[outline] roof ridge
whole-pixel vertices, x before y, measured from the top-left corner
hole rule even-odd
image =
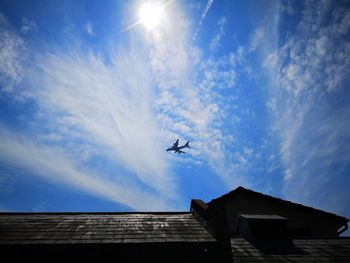
[[[235,189],[217,198],[211,200],[208,204],[208,205],[223,201],[229,198],[234,195],[241,193],[251,194],[253,195],[257,195],[261,197],[269,199],[273,201],[282,203],[302,209],[306,209],[310,211],[314,211],[314,212],[329,216],[335,217],[338,219],[349,221],[346,217],[335,214],[336,213],[329,212],[309,206],[308,206],[290,201],[276,197],[266,194],[261,193],[250,189],[240,186]]]
[[[0,212],[0,215],[130,215],[138,214],[147,215],[147,214],[154,215],[168,215],[187,214],[191,214],[191,212],[187,211],[166,212],[162,212],[158,211],[154,212],[125,212],[75,212],[71,212],[67,211],[69,212]]]

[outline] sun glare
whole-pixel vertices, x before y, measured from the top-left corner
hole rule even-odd
[[[162,19],[163,15],[163,7],[154,3],[150,2],[146,2],[140,7],[139,14],[140,22],[149,30],[155,29],[160,23]]]

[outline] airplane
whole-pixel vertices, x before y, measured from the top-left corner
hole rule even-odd
[[[181,150],[181,149],[186,148],[190,148],[189,143],[189,141],[185,142],[187,143],[182,146],[178,146],[179,140],[178,138],[175,143],[174,143],[172,147],[169,148],[165,151],[174,151],[174,152],[179,154],[184,153],[186,152],[182,151]]]

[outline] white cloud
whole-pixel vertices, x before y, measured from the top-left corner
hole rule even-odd
[[[290,170],[292,169],[287,169],[285,172],[283,179],[285,181],[289,180],[293,175],[292,171]]]
[[[209,10],[211,7],[214,1],[215,0],[208,0],[206,5],[202,13],[201,18],[204,19],[205,19],[206,16],[209,11]]]
[[[350,28],[350,13],[349,13],[347,8],[346,7],[340,8],[342,7],[339,7],[333,11],[332,14],[334,21],[338,22],[333,26],[333,30],[340,34],[345,36],[349,32]]]
[[[266,26],[262,26],[257,28],[251,37],[249,50],[251,51],[255,51],[263,42],[266,36]]]
[[[50,125],[60,134],[66,136],[66,140],[73,141],[77,137],[91,145],[103,149],[100,154],[107,155],[109,159],[127,169],[146,185],[157,191],[162,195],[174,197],[176,188],[170,176],[166,159],[158,133],[158,127],[154,117],[152,107],[153,103],[152,99],[153,85],[147,62],[144,58],[142,52],[132,48],[128,50],[121,50],[110,58],[111,65],[106,65],[101,58],[95,55],[63,54],[51,54],[41,57],[38,62],[41,70],[33,73],[34,85],[38,87],[33,92],[33,96],[45,112],[44,116],[54,120]]]
[[[220,132],[213,128],[219,107],[212,101],[208,101],[209,91],[197,89],[193,74],[192,57],[200,61],[198,49],[190,47],[188,25],[180,7],[173,3],[174,11],[168,18],[177,22],[165,24],[166,30],[156,35],[146,37],[144,42],[134,36],[129,48],[115,48],[108,54],[108,62],[97,54],[81,54],[78,48],[70,47],[71,51],[47,50],[36,56],[28,74],[30,83],[27,93],[40,109],[31,125],[36,134],[37,142],[21,139],[7,132],[2,132],[3,139],[1,160],[29,170],[50,180],[67,184],[97,195],[128,205],[136,209],[168,208],[182,202],[177,199],[177,185],[171,173],[169,159],[163,152],[167,144],[180,134],[198,145],[211,141],[198,158],[189,156],[197,164],[207,158],[224,158],[220,148]],[[108,175],[110,182],[105,175],[97,176],[88,164],[95,157],[108,158],[110,162],[127,171],[127,178],[120,174]],[[5,45],[6,49],[2,54],[10,54],[14,45]],[[5,73],[17,77],[7,66]],[[9,66],[16,60],[10,59]],[[177,102],[184,106],[179,108]],[[18,85],[18,81],[10,87]],[[147,204],[139,201],[144,199]],[[216,167],[212,160],[212,167]]]
[[[167,18],[168,22],[164,29],[157,32],[157,38],[148,38],[152,50],[151,55],[152,64],[160,96],[156,101],[157,115],[165,139],[170,142],[178,138],[185,140],[190,140],[193,147],[188,153],[193,164],[207,163],[228,187],[235,186],[246,181],[243,175],[239,174],[236,168],[232,166],[225,149],[227,140],[232,134],[223,134],[221,130],[224,124],[223,120],[226,110],[223,106],[225,98],[217,90],[234,88],[236,81],[236,65],[241,57],[237,54],[230,53],[217,59],[204,57],[202,52],[191,45],[189,24],[180,6],[172,4],[173,13]],[[221,18],[219,25],[222,34],[227,19]]]
[[[228,186],[243,184],[246,180],[227,156],[226,144],[231,135],[223,134],[221,130],[223,124],[222,119],[226,113],[219,103],[222,98],[216,89],[234,88],[236,81],[235,65],[243,57],[238,54],[229,54],[216,60],[204,59],[198,48],[193,47],[189,36],[191,35],[189,24],[179,3],[174,2],[163,27],[154,32],[145,32],[143,40],[132,31],[127,31],[131,38],[129,48],[113,47],[105,57],[87,52],[83,53],[71,45],[69,51],[47,50],[34,57],[36,66],[31,68],[29,74],[31,82],[27,92],[39,107],[40,111],[31,125],[36,132],[37,143],[4,132],[2,135],[7,144],[1,159],[9,163],[14,161],[16,156],[20,156],[20,166],[51,180],[67,184],[97,195],[126,204],[136,209],[168,208],[178,203],[178,191],[176,181],[171,172],[171,158],[175,159],[179,157],[165,155],[164,148],[178,136],[183,140],[191,140],[192,148],[186,158],[195,165],[208,164]],[[95,157],[106,158],[113,164],[126,171],[127,176],[122,174],[98,175],[88,164]],[[208,1],[208,8],[207,13],[213,1]],[[244,163],[244,155],[239,162]],[[206,75],[205,79],[200,78],[202,74]],[[46,163],[49,158],[52,162]],[[146,204],[139,200],[145,200]]]
[[[84,31],[89,35],[87,36],[94,37],[95,37],[95,34],[92,23],[88,22],[87,22],[84,27]]]
[[[22,24],[20,29],[22,33],[27,34],[31,32],[33,32],[37,31],[37,26],[35,22],[27,18],[22,18]]]
[[[215,35],[211,40],[209,44],[209,48],[212,52],[217,50],[220,45],[220,42],[225,33],[225,26],[227,22],[227,21],[226,17],[221,17],[218,22],[217,24],[219,28],[218,27],[218,31]]]
[[[284,183],[283,192],[288,199],[327,209],[339,209],[330,205],[333,198],[338,200],[345,188],[344,184],[339,183],[346,170],[350,147],[350,140],[348,128],[350,109],[344,101],[348,98],[346,83],[349,79],[350,60],[348,58],[350,53],[349,44],[343,34],[346,30],[346,14],[341,7],[327,2],[319,2],[307,1],[301,13],[300,19],[294,31],[287,32],[279,31],[273,38],[265,39],[263,44],[270,50],[263,50],[265,58],[262,64],[268,74],[270,81],[269,94],[271,98],[267,104],[273,116],[273,130],[280,140],[280,152],[285,172],[282,179]],[[281,13],[278,20],[289,19]],[[272,25],[267,27],[278,28],[278,24]],[[330,12],[334,15],[329,19]],[[320,197],[317,201],[314,196]]]
[[[23,60],[23,56],[25,47],[23,39],[16,34],[11,28],[5,16],[0,12],[0,88],[0,96],[4,93],[11,93],[16,85],[17,86],[23,79],[24,70],[22,66]]]
[[[237,78],[238,65],[240,66],[241,64],[239,60],[239,56],[236,52],[232,52],[227,55],[222,56],[215,59],[212,57],[206,60],[202,61],[200,70],[203,71],[204,77],[200,80],[199,80],[201,88],[210,90],[219,89],[231,89],[235,87]],[[214,93],[209,95],[215,95]]]
[[[0,161],[11,165],[17,169],[24,169],[40,176],[52,182],[61,183],[71,186],[80,191],[85,191],[100,197],[126,205],[136,210],[164,210],[171,209],[171,205],[164,202],[156,195],[147,193],[139,188],[125,184],[121,178],[106,179],[109,177],[98,175],[96,171],[81,168],[77,168],[81,165],[72,161],[62,149],[55,147],[50,147],[46,146],[22,136],[14,134],[14,132],[9,132],[5,127],[0,127],[0,137],[1,141],[0,148]]]
[[[276,51],[272,53],[268,54],[263,62],[263,67],[268,70],[275,70],[277,68],[279,57]]]
[[[340,209],[345,209],[341,206],[331,206],[332,200],[337,199],[344,191],[347,192],[349,185],[341,176],[347,176],[350,144],[350,140],[349,136],[350,130],[348,125],[350,109],[346,107],[323,119],[318,117],[314,119],[307,118],[298,132],[298,136],[293,141],[293,145],[288,149],[290,156],[287,164],[289,168],[286,172],[285,177],[284,193],[290,198],[294,200],[300,200],[313,205],[323,207],[330,210],[338,210],[343,213]],[[322,201],[322,205],[318,204],[319,200],[313,198],[319,194],[326,195]],[[324,114],[324,108],[319,110]],[[341,202],[346,203],[347,198]]]

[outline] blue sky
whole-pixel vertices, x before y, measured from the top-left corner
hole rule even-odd
[[[151,29],[139,15],[144,1],[4,1],[0,2],[0,211],[145,211],[188,210],[191,198],[200,198],[207,202],[239,186],[350,217],[350,95],[349,91],[350,77],[350,14],[349,1],[154,1],[161,6],[161,19]],[[164,151],[178,138],[183,143],[190,139],[191,148],[181,155]]]

